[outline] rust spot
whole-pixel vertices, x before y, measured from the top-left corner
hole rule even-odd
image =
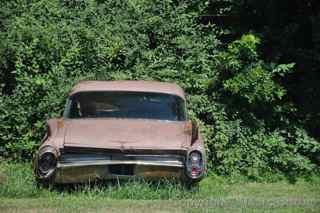
[[[136,175],[145,177],[145,178],[149,177],[150,178],[154,177],[155,178],[162,178],[167,177],[165,178],[172,177],[179,177],[181,174],[181,170],[173,167],[169,167],[161,168],[153,166],[137,166],[135,171]]]
[[[193,122],[190,121],[186,122],[185,127],[185,132],[190,135],[192,135],[192,123]]]
[[[63,119],[59,119],[58,122],[58,128],[63,128],[64,126],[64,120]]]

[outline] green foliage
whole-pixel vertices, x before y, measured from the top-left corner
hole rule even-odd
[[[245,35],[240,39],[229,44],[226,50],[216,54],[217,66],[221,69],[218,77],[211,82],[211,95],[206,102],[220,103],[213,109],[218,111],[213,111],[211,121],[214,128],[211,140],[207,143],[213,155],[213,167],[218,173],[229,174],[241,173],[254,179],[265,177],[274,172],[282,172],[292,177],[312,173],[317,167],[310,161],[319,151],[319,143],[309,136],[301,127],[298,122],[293,120],[295,109],[291,104],[283,100],[286,95],[286,89],[280,84],[278,79],[291,72],[295,64],[269,64],[260,59],[257,53],[257,46],[260,40],[253,35]],[[301,143],[308,146],[308,152],[304,151],[303,145],[297,145]]]
[[[227,51],[222,52],[217,55],[217,59],[220,63],[220,66],[223,72],[220,73],[221,77],[219,80],[222,81],[224,91],[242,97],[247,100],[249,104],[264,103],[269,103],[280,99],[286,94],[286,90],[275,80],[277,76],[283,76],[292,70],[294,64],[282,64],[272,69],[270,65],[259,59],[257,50],[257,46],[260,42],[260,39],[251,34],[243,35],[240,40],[235,41],[228,45]]]
[[[243,174],[256,179],[274,172],[283,173],[292,176],[312,173],[316,168],[314,158],[320,150],[318,142],[308,136],[295,116],[296,109],[286,98],[287,91],[280,80],[294,69],[294,64],[282,64],[268,63],[260,58],[258,48],[261,40],[253,34],[244,35],[240,39],[225,45],[217,38],[222,31],[214,25],[203,25],[198,23],[196,18],[203,10],[204,6],[201,2],[152,1],[93,1],[57,1],[32,0],[32,1],[13,1],[1,3],[0,14],[5,30],[0,31],[0,81],[2,92],[0,99],[0,155],[16,159],[29,160],[38,146],[45,131],[44,127],[46,118],[60,117],[68,93],[74,84],[83,79],[114,80],[155,80],[178,83],[186,92],[191,116],[197,119],[201,124],[209,155],[210,170],[219,174]]]

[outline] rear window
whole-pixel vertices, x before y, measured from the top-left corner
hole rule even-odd
[[[158,93],[130,92],[82,92],[73,95],[69,98],[67,106],[65,110],[65,116],[72,119],[81,118],[115,118],[138,119],[151,119],[175,121],[186,121],[185,101],[182,98],[174,95]]]

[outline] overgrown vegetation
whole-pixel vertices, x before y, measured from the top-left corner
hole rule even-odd
[[[264,60],[258,49],[263,40],[253,33],[246,33],[234,41],[226,42],[222,39],[227,31],[211,23],[204,23],[198,20],[208,9],[207,1],[197,1],[187,2],[166,0],[152,1],[128,1],[90,0],[86,1],[66,0],[33,0],[27,1],[13,0],[0,2],[0,82],[1,86],[0,107],[0,155],[6,158],[25,160],[30,160],[44,134],[45,119],[60,116],[68,92],[76,82],[86,79],[113,80],[125,79],[134,80],[156,80],[178,83],[188,93],[188,104],[191,116],[197,118],[201,124],[209,154],[210,171],[222,175],[243,175],[256,180],[267,177],[272,173],[290,177],[307,176],[319,170],[316,159],[320,152],[320,144],[305,130],[305,120],[294,103],[289,99],[287,86],[282,81],[295,72],[295,60],[279,64],[280,61]]]
[[[32,175],[32,169],[30,163],[19,164],[7,163],[0,163],[0,176],[6,180],[0,179],[0,212],[27,212],[36,210],[55,212],[68,212],[81,211],[86,212],[90,211],[99,212],[150,212],[150,207],[155,212],[211,212],[211,209],[219,210],[219,212],[225,212],[235,211],[240,208],[247,211],[262,212],[268,211],[295,212],[317,212],[320,208],[320,182],[319,177],[309,177],[309,180],[302,179],[298,180],[295,184],[291,184],[284,180],[280,182],[269,182],[253,183],[245,179],[231,177],[225,178],[216,175],[212,175],[201,182],[198,190],[188,190],[180,185],[168,182],[159,183],[150,183],[143,181],[136,181],[122,182],[111,185],[94,185],[90,186],[86,185],[81,185],[75,188],[67,188],[69,187],[46,189],[48,188],[38,188]]]
[[[315,176],[311,176],[307,179],[300,179],[294,184],[289,183],[285,178],[278,182],[274,182],[273,180],[253,183],[244,177],[230,177],[224,178],[216,175],[212,175],[200,182],[199,188],[188,189],[179,183],[163,180],[159,182],[150,182],[143,180],[134,180],[115,182],[113,183],[109,182],[102,187],[100,183],[88,185],[89,184],[75,185],[66,185],[63,187],[56,186],[49,188],[44,188],[41,186],[37,186],[36,182],[32,174],[32,168],[30,163],[0,163],[0,173],[4,180],[0,182],[0,198],[69,198],[73,197],[75,198],[83,196],[93,198],[125,199],[144,200],[157,200],[206,199],[230,196],[237,196],[239,190],[248,195],[257,195],[264,198],[272,198],[275,193],[279,195],[275,197],[290,196],[301,196],[307,199],[320,199],[319,191],[320,183],[319,177]],[[242,189],[240,185],[246,184],[249,189]],[[264,187],[271,187],[272,191],[264,190]]]

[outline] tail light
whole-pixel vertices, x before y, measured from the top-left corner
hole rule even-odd
[[[201,153],[197,151],[194,151],[189,154],[188,159],[187,165],[188,175],[189,176],[192,178],[197,178],[202,175],[203,171],[203,162],[202,155]]]
[[[39,177],[43,178],[47,178],[51,176],[54,172],[56,170],[57,162],[57,153],[54,148],[47,146],[48,147],[44,147],[39,153],[38,158],[36,163],[37,173]]]
[[[57,162],[56,158],[54,154],[50,152],[45,152],[39,157],[38,164],[39,173],[42,175],[45,175],[49,173],[50,171],[55,169],[57,164]]]

